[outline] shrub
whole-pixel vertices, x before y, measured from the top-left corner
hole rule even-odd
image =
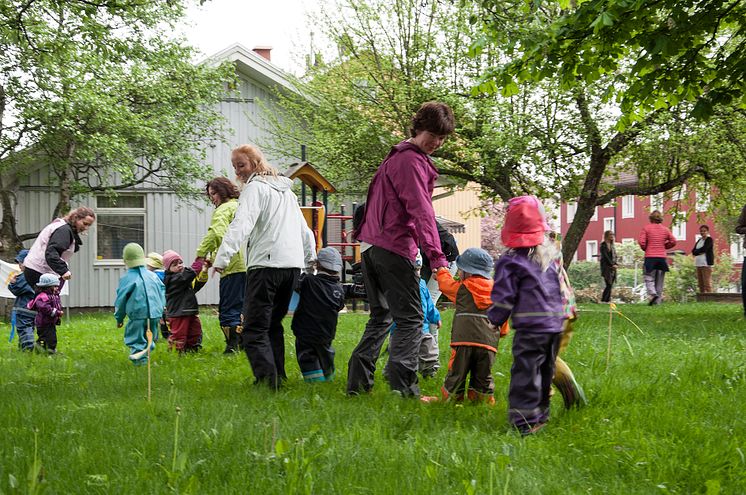
[[[666,276],[664,291],[666,298],[672,301],[685,302],[694,298],[697,291],[697,280],[693,257],[676,253],[673,258],[673,263],[670,270]]]
[[[582,262],[575,262],[570,265],[568,269],[568,275],[573,286],[576,291],[588,288],[592,285],[596,285],[603,284],[603,280],[601,276],[599,263],[592,261],[584,261]]]

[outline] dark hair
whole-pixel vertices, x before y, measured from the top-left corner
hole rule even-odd
[[[89,207],[82,206],[70,211],[64,218],[67,223],[73,226],[78,220],[82,220],[88,217],[96,218],[95,212]]]
[[[239,191],[235,184],[229,179],[225,177],[217,177],[206,183],[205,190],[209,197],[209,193],[210,187],[219,195],[223,203],[224,202],[230,199],[237,199],[239,196]]]
[[[704,228],[705,229],[709,232],[710,229],[708,225],[702,224],[704,225],[700,225],[700,229]]]
[[[410,130],[411,137],[415,137],[420,131],[428,131],[436,135],[449,135],[455,130],[455,121],[452,109],[447,104],[440,102],[432,101],[421,104],[422,105],[412,119],[412,124]]]
[[[658,224],[662,223],[663,219],[663,217],[662,213],[658,210],[654,210],[654,211],[650,213],[649,218],[650,222]]]

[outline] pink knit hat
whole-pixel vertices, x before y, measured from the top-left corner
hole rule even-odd
[[[165,270],[168,271],[174,261],[181,260],[183,261],[183,259],[176,251],[168,250],[163,253],[163,265]]]
[[[549,228],[546,219],[544,208],[539,199],[534,196],[519,196],[509,200],[508,208],[501,234],[502,244],[510,248],[520,248],[537,246],[544,242],[544,234]]]

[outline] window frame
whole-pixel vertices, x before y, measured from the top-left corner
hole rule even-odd
[[[626,195],[622,197],[622,219],[629,218],[634,218],[635,214],[635,195]]]
[[[615,235],[616,233],[615,226],[615,217],[611,216],[612,217],[604,217],[603,220],[603,229],[604,233],[608,230],[612,231]],[[607,222],[609,222],[609,220],[611,225],[610,228],[607,228]]]
[[[594,261],[599,262],[599,244],[597,240],[586,240],[586,261]],[[592,251],[591,248],[592,245],[594,248]],[[588,254],[592,252],[594,254]]]
[[[119,267],[125,265],[120,253],[120,258],[98,258],[99,230],[100,226],[98,220],[101,215],[116,216],[141,216],[143,224],[143,249],[147,243],[147,199],[146,194],[123,194],[119,196],[143,197],[142,207],[138,208],[127,207],[123,208],[107,206],[103,207],[98,207],[98,202],[99,198],[105,198],[105,195],[94,195],[94,202],[95,205],[94,210],[96,214],[97,222],[94,223],[95,229],[91,244],[93,251],[94,262],[93,263],[94,267],[103,267],[112,266]]]

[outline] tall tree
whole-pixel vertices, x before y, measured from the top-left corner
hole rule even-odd
[[[221,120],[214,107],[232,73],[229,66],[213,68],[192,65],[193,51],[178,40],[168,42],[164,31],[183,15],[184,1],[103,0],[98,2],[37,0],[4,2],[0,7],[0,97],[0,118],[0,201],[3,213],[0,235],[5,257],[11,255],[23,239],[35,234],[17,235],[14,200],[18,174],[24,173],[29,163],[44,163],[49,166],[60,192],[56,214],[65,212],[74,196],[97,191],[111,192],[140,183],[155,183],[185,197],[192,188],[194,179],[207,175],[201,159],[208,142],[219,139]]]

